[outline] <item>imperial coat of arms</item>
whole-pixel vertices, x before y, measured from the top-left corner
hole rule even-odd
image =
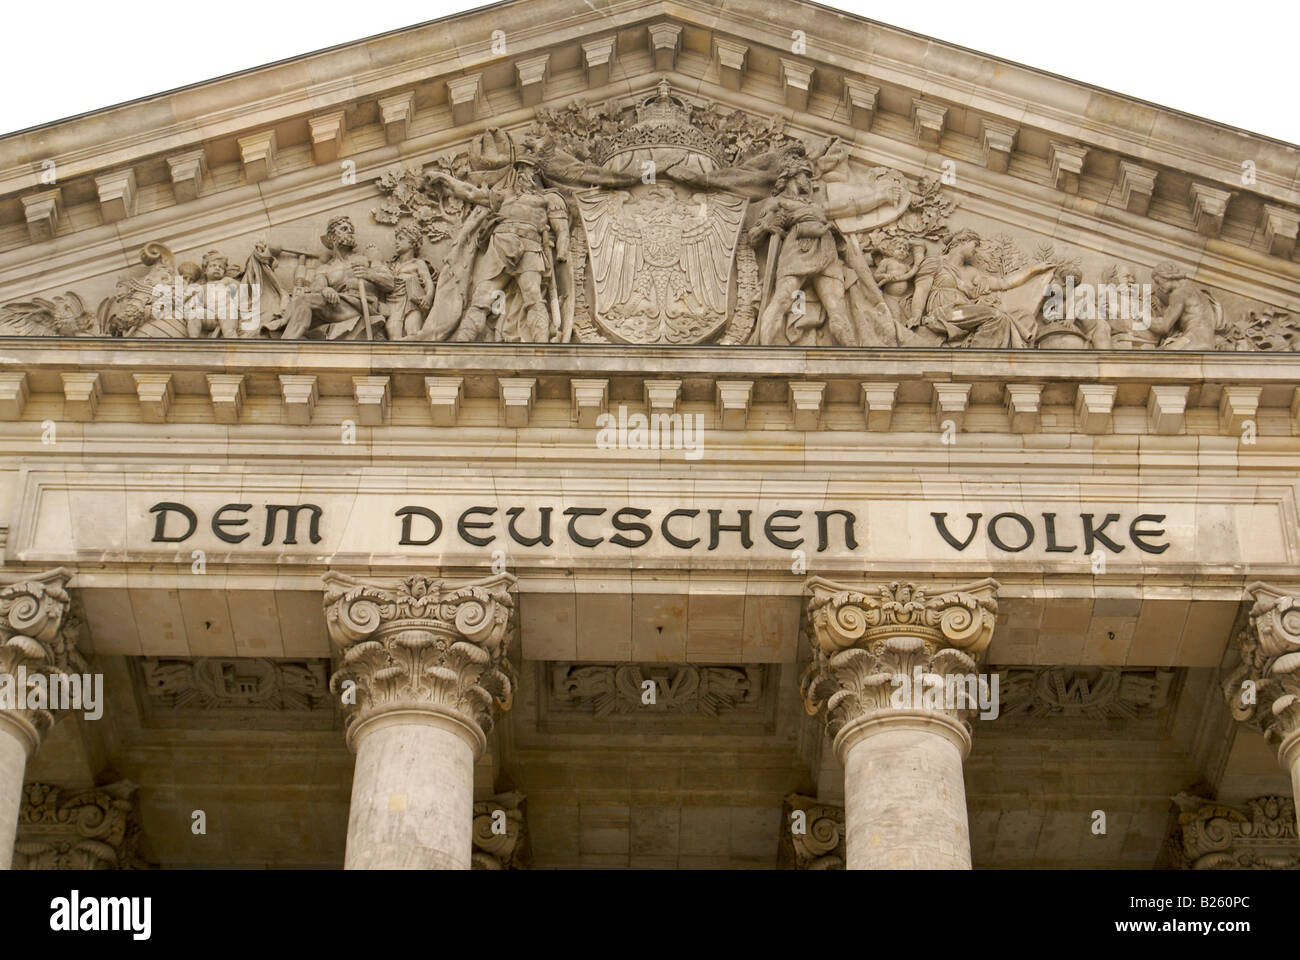
[[[683,198],[671,185],[656,184],[639,193],[590,191],[578,197],[591,261],[590,274],[595,293],[593,320],[610,339],[627,343],[674,344],[712,340],[727,323],[733,259],[747,201],[734,195],[695,193]]]
[[[748,199],[722,190],[696,191],[675,180],[674,174],[703,177],[718,169],[722,160],[720,143],[691,121],[691,107],[672,93],[666,81],[636,107],[636,121],[601,143],[594,160],[613,174],[640,178],[631,188],[620,190],[591,189],[577,196],[590,261],[591,321],[605,337],[618,342],[653,344],[699,343],[716,339],[727,324],[734,296],[733,266]]]

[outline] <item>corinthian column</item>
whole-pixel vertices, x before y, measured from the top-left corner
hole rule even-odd
[[[972,866],[962,766],[971,744],[968,716],[976,702],[978,661],[992,638],[998,584],[991,579],[933,595],[916,585],[895,583],[858,589],[813,577],[808,611],[813,657],[801,683],[806,710],[823,718],[845,772],[846,865],[848,869],[968,869]]]
[[[1248,626],[1236,639],[1242,661],[1224,684],[1224,691],[1233,717],[1264,733],[1267,741],[1276,745],[1281,766],[1290,773],[1294,798],[1300,798],[1300,598],[1295,591],[1282,590],[1257,581],[1246,588],[1246,598],[1253,601]]]
[[[331,690],[340,696],[345,710],[347,743],[356,755],[345,861],[345,869],[471,869],[473,826],[473,766],[485,748],[495,709],[509,709],[514,688],[507,643],[512,627],[514,578],[506,574],[459,585],[420,577],[382,583],[357,580],[330,573],[324,577],[326,618],[339,666],[331,678]]]
[[[75,640],[61,632],[70,602],[65,587],[70,575],[66,570],[59,569],[0,587],[0,869],[11,868],[18,819],[21,808],[26,764],[53,723],[53,717],[47,708],[51,677],[85,670],[85,664],[75,648]]]

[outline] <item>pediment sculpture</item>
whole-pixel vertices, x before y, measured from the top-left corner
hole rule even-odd
[[[1027,251],[1018,240],[960,223],[956,199],[939,180],[861,164],[837,137],[812,143],[787,133],[784,122],[685,96],[665,82],[634,102],[540,107],[528,131],[483,130],[461,151],[416,169],[391,169],[375,182],[381,197],[365,225],[342,213],[327,218],[316,249],[302,250],[262,239],[240,257],[214,250],[179,264],[163,242],[144,245],[140,262],[92,312],[78,292],[0,304],[0,335],[548,343],[692,344],[786,346],[1241,350],[1295,350],[1300,320],[1274,307],[1204,287],[1172,261],[1147,269],[1121,263],[1084,266],[1082,252],[1044,244]]]

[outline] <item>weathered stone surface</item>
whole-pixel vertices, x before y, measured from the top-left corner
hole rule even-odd
[[[497,5],[0,139],[0,584],[31,582],[55,565],[78,577],[57,634],[40,617],[2,635],[10,666],[76,664],[73,648],[107,681],[103,717],[0,708],[0,851],[7,862],[22,789],[51,784],[20,866],[126,866],[113,780],[138,782],[142,849],[162,866],[552,868],[1151,867],[1168,835],[1169,798],[1193,783],[1218,813],[1190,809],[1176,845],[1190,865],[1283,866],[1300,766],[1291,719],[1300,451],[1294,148],[932,40],[822,9],[735,0],[654,6],[532,0]],[[898,677],[924,678],[1003,681],[991,703],[892,703]]]
[[[135,801],[136,785],[128,781],[119,782],[83,791],[66,790],[45,783],[28,783],[23,790],[23,802],[14,851],[14,868],[34,870],[105,870],[138,869],[145,865],[138,852],[141,832]]]
[[[808,622],[814,657],[800,682],[807,711],[822,716],[844,767],[847,869],[970,869],[971,863],[962,763],[970,748],[970,725],[975,703],[966,694],[979,688],[978,663],[993,636],[998,584],[991,580],[944,592],[898,583],[856,589],[815,578],[809,581]]]
[[[1175,869],[1208,870],[1241,869],[1300,869],[1300,845],[1297,841],[1295,807],[1291,797],[1267,796],[1252,798],[1243,804],[1227,804],[1180,792],[1174,799],[1179,809],[1176,826],[1171,836],[1166,866]]]
[[[470,869],[474,765],[485,749],[495,710],[510,708],[515,685],[507,651],[514,604],[509,592],[514,580],[507,575],[448,589],[444,582],[415,577],[390,585],[331,575],[326,578],[327,623],[338,650],[339,667],[329,682],[345,708],[348,745],[357,753],[348,830],[346,869]]]

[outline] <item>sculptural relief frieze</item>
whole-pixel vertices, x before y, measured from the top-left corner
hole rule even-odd
[[[1281,308],[1206,287],[1172,258],[1150,266],[1108,261],[1082,248],[1063,248],[987,229],[959,212],[955,187],[862,162],[841,139],[794,136],[781,118],[766,118],[679,93],[664,79],[650,92],[628,100],[538,108],[526,130],[487,128],[460,150],[415,168],[393,168],[374,181],[380,197],[364,224],[354,212],[329,215],[310,244],[274,227],[245,251],[210,249],[183,261],[160,241],[139,250],[140,267],[116,278],[106,296],[73,290],[0,304],[0,335],[451,342],[682,344],[1031,349],[1295,350],[1300,320]]]
[[[735,667],[686,664],[578,664],[559,662],[550,665],[550,693],[552,711],[589,712],[597,718],[624,715],[698,715],[714,718],[723,713],[756,709],[763,699],[767,670],[762,664]]]
[[[1044,719],[1122,721],[1154,717],[1169,703],[1176,674],[1172,669],[1104,667],[998,667],[1002,675],[1000,712],[1005,721],[1039,721]]]
[[[253,657],[196,658],[144,657],[137,662],[141,693],[151,708],[173,711],[259,711],[300,713],[318,710],[333,711],[334,703],[328,692],[329,665],[327,660],[282,660]]]

